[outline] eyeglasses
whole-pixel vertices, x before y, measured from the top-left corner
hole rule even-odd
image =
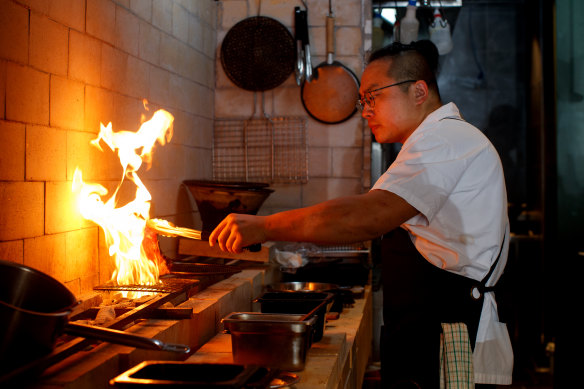
[[[411,82],[415,82],[418,80],[407,80],[399,82],[393,84],[378,88],[364,92],[364,96],[362,98],[358,99],[356,103],[356,107],[362,112],[367,104],[371,108],[375,108],[375,101],[373,93],[383,89],[391,87],[400,85]]]

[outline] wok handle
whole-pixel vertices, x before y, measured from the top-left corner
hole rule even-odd
[[[166,343],[159,340],[140,336],[113,329],[93,326],[77,323],[67,323],[65,327],[64,332],[70,335],[96,339],[137,348],[177,352],[186,354],[190,352],[190,348],[186,345]]]

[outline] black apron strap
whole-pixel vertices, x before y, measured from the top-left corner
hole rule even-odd
[[[491,286],[487,288],[486,284],[492,275],[498,264],[500,259],[506,238],[506,234],[505,232],[498,255],[496,259],[491,266],[487,275],[481,280],[480,284],[472,288],[471,295],[475,298],[479,298],[488,292],[495,291],[496,289],[496,285]]]

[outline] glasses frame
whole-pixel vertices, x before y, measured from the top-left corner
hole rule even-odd
[[[406,80],[395,83],[378,88],[371,90],[365,91],[363,97],[357,100],[356,105],[357,108],[361,113],[368,105],[372,110],[375,106],[375,99],[372,93],[391,87],[400,85],[411,82],[416,82],[419,80],[415,80],[409,79],[411,80]]]

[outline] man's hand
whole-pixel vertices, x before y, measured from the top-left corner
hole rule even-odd
[[[233,253],[241,253],[244,247],[257,243],[261,243],[265,242],[266,238],[264,227],[264,217],[245,214],[238,214],[232,213],[219,223],[209,237],[209,244],[213,247],[216,243],[222,251]]]

